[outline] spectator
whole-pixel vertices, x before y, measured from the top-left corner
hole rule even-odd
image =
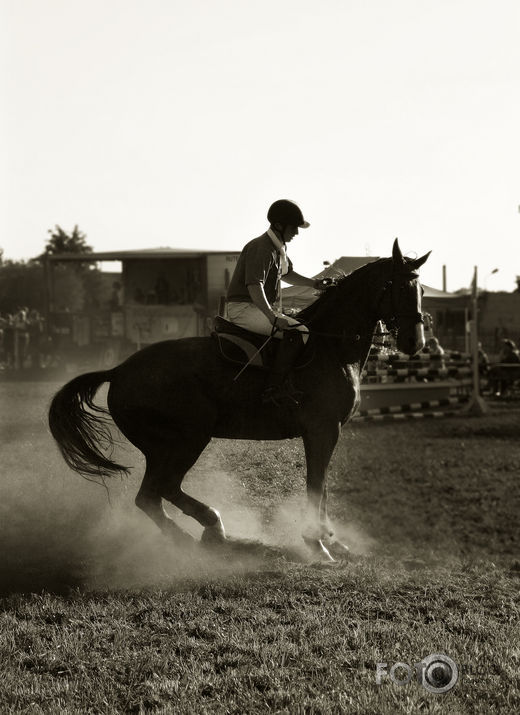
[[[0,313],[0,367],[2,370],[5,366],[6,361],[5,348],[5,328],[7,324],[7,319]]]
[[[498,359],[499,363],[491,368],[489,372],[490,383],[493,394],[498,397],[505,394],[519,378],[520,374],[520,367],[516,371],[513,366],[520,365],[520,353],[515,344],[511,339],[502,339],[501,348]]]
[[[157,299],[158,304],[163,305],[168,305],[170,302],[170,289],[169,284],[167,280],[164,275],[160,275],[157,279],[155,286],[155,291]]]
[[[5,318],[4,331],[4,348],[5,364],[7,368],[13,368],[15,361],[14,343],[15,339],[15,331],[14,316],[11,314],[7,314]]]
[[[38,310],[30,310],[28,318],[28,330],[29,336],[28,353],[30,357],[31,367],[35,368],[39,368],[42,366],[41,355],[41,346],[44,329],[43,319]]]
[[[443,357],[446,353],[440,344],[438,339],[432,335],[426,342],[423,352],[428,353],[432,356]]]
[[[501,349],[499,355],[499,362],[503,363],[512,364],[520,364],[520,353],[515,344],[513,340],[509,339],[503,339]]]
[[[28,309],[25,307],[20,307],[17,311],[14,317],[15,343],[15,367],[24,368],[28,352],[29,341],[28,322]]]
[[[488,372],[489,368],[489,359],[486,353],[483,349],[481,341],[478,344],[478,358],[479,374],[482,376],[486,376]]]
[[[139,304],[144,304],[145,302],[145,297],[144,293],[140,287],[136,287],[134,291],[133,298],[134,302],[138,303]]]
[[[109,306],[112,311],[117,311],[121,309],[121,285],[118,281],[114,281],[112,285],[112,291],[109,303]]]

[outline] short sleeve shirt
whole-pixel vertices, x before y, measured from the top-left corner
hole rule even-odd
[[[228,288],[227,300],[233,302],[252,302],[247,286],[262,284],[267,299],[270,304],[274,303],[277,297],[278,287],[278,278],[280,263],[280,254],[266,232],[261,236],[252,240],[245,246],[240,255]],[[288,258],[289,272],[292,272],[292,263]]]

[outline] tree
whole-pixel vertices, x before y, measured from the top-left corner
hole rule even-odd
[[[0,263],[0,313],[14,313],[19,307],[26,306],[40,311],[44,311],[44,284],[43,269],[39,261],[15,261],[7,260]]]
[[[45,247],[45,254],[49,255],[66,254],[87,254],[93,251],[92,247],[86,243],[86,234],[80,231],[76,224],[72,232],[68,234],[57,224],[53,230],[48,230],[50,236]]]
[[[61,254],[86,255],[86,262],[54,262],[53,267],[53,306],[55,310],[75,312],[82,310],[86,307],[95,307],[98,303],[97,299],[101,283],[101,274],[92,261],[88,262],[88,255],[94,251],[86,241],[86,235],[76,226],[69,234],[57,224],[54,229],[48,231],[49,236],[43,253],[28,261],[19,261],[5,260],[0,248],[0,312],[12,312],[22,305],[44,312],[45,308],[45,292],[44,261],[50,256]]]
[[[516,288],[514,292],[520,293],[520,275],[518,276],[516,276]]]
[[[97,301],[96,297],[100,286],[100,272],[93,263],[85,262],[55,262],[54,267],[54,304],[56,309],[74,312],[81,310],[87,306],[95,306]],[[86,235],[75,225],[71,233],[67,233],[59,225],[55,225],[54,229],[48,230],[49,236],[44,253],[40,257],[41,261],[46,256],[66,254],[80,255],[85,254],[86,259],[93,251],[93,247],[86,243]]]

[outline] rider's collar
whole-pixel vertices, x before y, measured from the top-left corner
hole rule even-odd
[[[277,248],[280,254],[281,260],[281,272],[284,276],[289,270],[289,266],[287,257],[285,244],[282,242],[271,228],[267,229],[267,234],[276,248]]]

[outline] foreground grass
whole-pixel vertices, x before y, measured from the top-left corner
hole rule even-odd
[[[166,712],[416,712],[513,712],[519,709],[517,580],[515,575],[479,567],[409,573],[397,565],[375,563],[324,571],[303,566],[181,585],[174,589],[128,592],[71,593],[68,597],[49,596],[11,597],[4,602],[1,652],[4,674],[0,687],[2,712],[138,712],[162,710]],[[376,662],[415,662],[428,653],[447,653],[463,667],[458,685],[445,696],[430,694],[415,682],[400,687],[386,681],[379,688],[375,683]]]
[[[29,417],[23,394],[18,392],[9,415],[10,437],[3,454],[11,478],[2,481],[3,564],[0,621],[0,709],[1,713],[111,712],[218,713],[311,712],[321,713],[516,712],[520,707],[519,509],[520,412],[512,405],[483,417],[404,424],[360,425],[345,429],[330,469],[331,509],[339,528],[363,559],[328,570],[275,557],[262,561],[175,552],[136,512],[132,504],[139,478],[111,486],[112,506],[107,508],[104,492],[68,473],[52,449],[43,425],[44,399]],[[297,543],[300,507],[304,489],[301,443],[249,443],[217,441],[188,479],[185,488],[220,508],[233,533],[259,536],[274,543]],[[430,653],[445,653],[462,666],[459,683],[446,695],[431,694],[414,681],[400,687],[388,681],[375,685],[377,662],[416,662]],[[130,453],[136,464],[140,472],[140,456]]]

